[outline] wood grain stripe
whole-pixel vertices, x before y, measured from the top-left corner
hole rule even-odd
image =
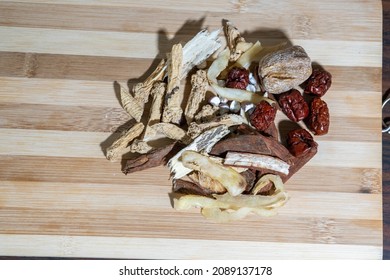
[[[113,82],[86,81],[53,79],[34,79],[18,78],[0,77],[1,86],[0,91],[1,102],[8,103],[42,104],[74,106],[109,107],[116,108],[120,108],[120,103],[116,97]],[[331,116],[343,117],[373,118],[381,116],[380,106],[381,102],[377,97],[377,92],[369,91],[337,91],[332,89],[324,98],[330,108]],[[125,85],[126,81],[120,81]],[[376,110],[371,109],[373,105]]]
[[[38,130],[16,129],[11,129],[1,128],[0,132],[3,142],[9,144],[0,146],[0,155],[20,155],[62,157],[80,157],[103,158],[104,156],[101,146],[112,136],[108,133],[98,132],[64,131]],[[336,141],[317,140],[322,153],[318,153],[309,163],[314,166],[341,167],[356,167],[380,168],[382,163],[380,156],[382,147],[381,143]],[[364,156],[364,162],[361,161]]]
[[[132,186],[132,185],[145,186],[153,186],[153,190],[159,186],[170,190],[172,182],[169,179],[169,170],[163,166],[131,174],[126,176],[120,171],[121,167],[120,163],[112,163],[103,158],[83,158],[31,156],[0,156],[0,175],[3,180],[16,181],[51,182],[55,182],[89,184],[108,184]],[[320,174],[324,171],[324,167],[307,165],[298,173],[291,178],[286,186],[290,190],[297,190],[313,192],[319,191],[324,192],[328,192],[332,191],[336,193],[340,192],[363,193],[380,193],[381,187],[381,174],[380,169],[372,168],[357,168],[349,167],[327,168],[326,175],[322,178],[313,178],[313,174]],[[159,184],[154,184],[157,176]],[[154,173],[154,177],[149,175]]]
[[[117,80],[127,81],[129,79],[136,81],[143,81],[146,77],[145,73],[150,73],[157,65],[159,60],[136,58],[77,55],[46,54],[32,53],[4,52],[0,52],[0,76],[9,77],[22,77],[52,79],[86,80],[105,81],[111,82]],[[334,77],[330,93],[334,91],[357,91],[380,92],[381,67],[355,67],[326,65],[322,64]]]
[[[273,13],[274,20],[270,21],[268,16],[265,16],[264,10],[248,8],[244,17],[240,14],[223,9],[213,11],[209,10],[211,3],[207,2],[207,14],[192,8],[185,11],[185,3],[179,3],[182,8],[178,14],[176,6],[168,6],[162,9],[154,7],[99,6],[98,3],[89,3],[85,5],[65,4],[47,4],[8,2],[0,3],[0,25],[6,26],[88,30],[105,31],[148,32],[168,35],[177,34],[192,36],[205,26],[215,29],[220,27],[222,18],[226,18],[237,24],[240,30],[245,33],[245,37],[257,38],[261,41],[264,37],[273,38],[280,37],[302,39],[325,39],[332,38],[337,40],[344,39],[354,41],[359,40],[372,41],[381,39],[376,31],[375,20],[379,26],[381,18],[374,13],[368,13],[363,10],[357,10],[353,13],[349,12],[344,14],[343,18],[335,17],[329,20],[329,15],[323,9],[321,13],[302,15],[291,10],[289,18],[285,16],[284,10],[276,9]],[[145,21],[145,14],[153,14],[154,21]],[[360,21],[352,25],[345,25],[345,22],[353,22],[357,16]],[[253,21],[260,28],[253,30]],[[280,25],[285,26],[285,29],[281,30]],[[339,25],[344,25],[341,32]],[[356,29],[362,31],[357,33]]]
[[[379,246],[331,244],[302,244],[254,241],[250,242],[224,241],[215,241],[188,239],[144,238],[111,237],[52,235],[44,235],[2,234],[0,238],[1,250],[6,255],[25,255],[44,256],[53,255],[63,257],[86,257],[140,259],[253,259],[371,259],[380,259],[383,251]],[[229,248],[230,254],[225,254],[225,248]],[[180,248],[180,250],[169,250],[165,248]]]
[[[143,58],[155,58],[159,53],[158,45],[162,45],[163,50],[172,45],[173,42],[160,44],[158,36],[154,34],[130,32],[89,31],[37,28],[7,27],[0,27],[0,37],[7,39],[0,41],[0,49],[4,51],[29,52],[60,54],[105,56]],[[319,40],[292,39],[292,43],[304,46],[310,57],[315,61],[320,61],[325,65],[380,67],[382,63],[382,59],[380,54],[382,46],[380,42],[328,40],[327,41]],[[180,41],[184,38],[177,36],[176,40]],[[333,54],[338,53],[337,59]],[[264,39],[265,43],[270,42]]]
[[[41,130],[83,131],[90,132],[113,132],[119,129],[128,127],[135,122],[129,122],[130,116],[121,108],[100,107],[84,106],[70,106],[43,104],[9,103],[0,103],[0,128],[30,129]],[[374,142],[379,140],[381,136],[379,129],[379,125],[375,125],[377,118],[366,118],[342,116],[331,116],[331,132],[326,136],[326,140],[339,140],[338,135],[343,135],[343,141],[357,141]],[[280,122],[278,127],[283,139],[289,131],[296,127],[296,123],[286,122]],[[277,113],[281,118],[286,119],[282,113]],[[149,108],[145,107],[146,116]],[[128,123],[129,125],[122,126]]]

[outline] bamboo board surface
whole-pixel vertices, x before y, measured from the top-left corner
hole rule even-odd
[[[294,259],[339,258],[378,259],[382,257],[381,106],[382,34],[382,13],[380,1],[300,1],[175,1],[130,1],[126,0],[106,1],[27,1],[0,1],[0,255],[19,256],[91,257],[114,258],[174,258],[178,259],[237,258],[249,259],[274,258]],[[274,218],[251,216],[242,221],[226,224],[217,224],[201,217],[198,210],[179,212],[172,209],[170,198],[171,185],[167,168],[160,167],[126,176],[120,172],[120,163],[111,163],[105,159],[102,148],[117,135],[113,132],[128,120],[115,95],[113,81],[132,84],[143,79],[175,42],[190,40],[202,27],[220,28],[222,19],[229,19],[243,32],[248,41],[260,40],[264,45],[288,40],[305,48],[312,59],[333,74],[333,85],[324,99],[330,108],[331,126],[329,134],[315,139],[319,144],[319,153],[285,185],[292,198]]]

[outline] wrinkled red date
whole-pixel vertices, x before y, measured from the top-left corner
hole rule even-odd
[[[309,112],[309,107],[308,105],[299,91],[295,89],[293,89],[280,95],[278,102],[282,110],[290,120],[296,122],[300,121],[304,119],[308,116]]]
[[[271,105],[267,102],[265,101],[261,101],[261,102],[257,104],[255,109],[251,115],[250,116],[250,121],[253,126],[258,130],[260,131],[264,131],[270,126],[272,122],[274,122],[276,114],[276,108]]]
[[[249,83],[249,71],[244,68],[234,67],[229,71],[226,82],[226,87],[230,88],[234,88],[241,89],[245,90]]]
[[[303,93],[315,95],[320,97],[324,95],[330,87],[332,82],[332,77],[330,73],[324,70],[320,69],[314,69],[312,74],[307,81],[307,84]]]
[[[296,129],[289,132],[287,136],[287,146],[291,154],[297,157],[299,157],[303,156],[309,152],[311,148],[316,147],[317,147],[317,143],[314,140],[311,134],[306,130],[302,128],[303,129]]]
[[[325,101],[322,100],[318,97],[317,97],[313,99],[313,100],[310,107],[310,112],[308,120],[308,126],[311,131],[313,131],[314,134],[319,135],[323,135],[328,133],[330,121],[329,117],[329,110],[327,105]]]

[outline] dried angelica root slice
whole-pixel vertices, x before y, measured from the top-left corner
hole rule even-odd
[[[247,153],[227,152],[224,162],[225,165],[231,165],[238,166],[255,168],[266,169],[278,172],[287,175],[289,174],[290,165],[280,159],[270,156],[258,154]]]
[[[113,161],[119,160],[122,155],[123,151],[132,140],[133,140],[141,134],[144,128],[144,127],[143,123],[137,123],[111,145],[107,150],[106,156],[108,160]]]
[[[238,172],[231,168],[218,163],[210,159],[209,157],[193,151],[185,151],[181,157],[181,161],[183,165],[187,168],[198,171],[215,180],[219,182],[232,196],[236,196],[242,193],[246,188],[246,181],[244,177]]]
[[[230,133],[228,126],[222,125],[217,127],[210,129],[206,131],[200,135],[195,139],[188,146],[184,148],[169,160],[168,165],[173,176],[173,179],[177,179],[182,177],[190,173],[193,169],[186,168],[179,159],[185,151],[189,150],[208,153],[216,143],[220,140],[225,136]]]
[[[122,86],[120,86],[120,95],[122,107],[124,108],[126,112],[138,122],[140,122],[141,118],[142,117],[144,108],[140,104],[129,92],[129,91]]]

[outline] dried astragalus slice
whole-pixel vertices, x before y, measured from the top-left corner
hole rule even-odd
[[[190,173],[193,169],[186,168],[179,159],[185,151],[189,150],[208,153],[216,143],[220,140],[225,136],[230,133],[229,128],[224,125],[220,125],[220,126],[210,129],[201,134],[188,145],[179,152],[169,160],[168,165],[172,174],[174,179],[181,178]]]
[[[121,158],[123,151],[132,140],[133,140],[141,134],[145,126],[141,123],[137,123],[133,126],[127,131],[108,148],[106,154],[107,159],[111,161],[115,161]]]
[[[241,194],[246,188],[246,181],[244,177],[239,173],[233,169],[227,166],[218,163],[212,160],[207,156],[193,151],[184,151],[181,157],[181,162],[185,167],[202,173],[217,181],[233,196]]]
[[[187,122],[188,124],[192,122],[194,118],[194,115],[199,111],[200,105],[203,101],[205,99],[205,95],[209,85],[208,84],[207,75],[206,71],[202,70],[198,70],[196,73],[191,76],[191,90],[187,103],[184,114]]]
[[[181,120],[183,111],[181,105],[183,98],[183,91],[179,90],[182,65],[183,59],[183,55],[182,48],[181,44],[175,44],[172,48],[168,61],[168,83],[167,87],[166,100],[163,112],[162,119],[163,122],[170,122],[174,123],[179,124]]]

